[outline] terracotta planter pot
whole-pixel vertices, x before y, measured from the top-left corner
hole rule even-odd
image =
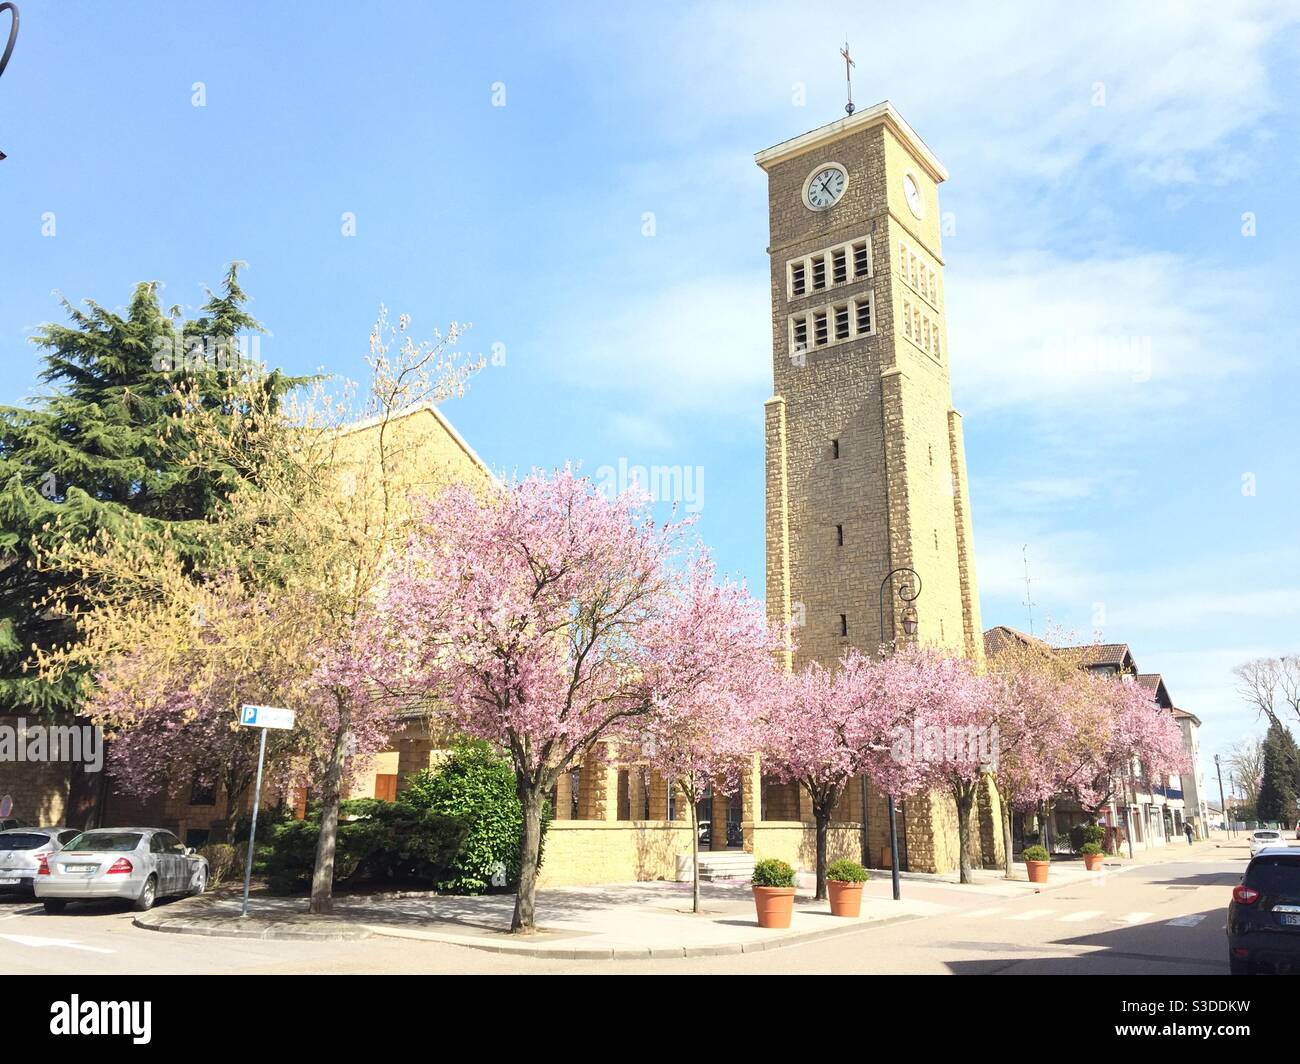
[[[759,927],[779,929],[789,928],[792,916],[795,888],[752,886],[756,906]]]
[[[1048,873],[1050,865],[1050,861],[1025,861],[1029,882],[1034,883],[1044,883],[1048,881]]]
[[[833,916],[855,918],[859,917],[860,913],[863,889],[864,884],[859,882],[849,882],[827,881],[831,912]]]
[[[1089,871],[1096,871],[1101,870],[1105,855],[1101,854],[1085,854],[1083,857],[1086,869]]]

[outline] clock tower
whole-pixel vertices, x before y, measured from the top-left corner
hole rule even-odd
[[[911,640],[979,659],[983,654],[961,418],[952,408],[938,186],[948,177],[943,165],[890,103],[884,102],[757,153],[755,162],[768,174],[774,390],[766,405],[766,574],[768,613],[773,622],[791,622],[797,643],[793,666],[812,660],[831,665],[851,646],[874,656],[882,644]],[[937,837],[921,847],[908,817],[910,868],[951,866]],[[884,631],[879,623],[881,586],[888,573],[905,567],[919,575],[915,636],[906,635],[905,597],[916,585],[906,573],[894,576],[885,590]]]

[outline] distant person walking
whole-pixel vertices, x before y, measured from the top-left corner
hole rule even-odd
[[[1184,830],[1189,846],[1193,844],[1194,828],[1190,822],[1185,822],[1184,826]]]

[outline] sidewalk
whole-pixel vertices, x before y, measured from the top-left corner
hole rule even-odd
[[[524,939],[508,933],[514,902],[512,894],[471,897],[405,894],[336,897],[333,917],[313,917],[306,913],[306,899],[252,896],[248,918],[239,918],[240,897],[189,899],[161,906],[134,919],[136,926],[156,931],[199,935],[268,938],[360,939],[375,935],[433,941],[488,951],[556,959],[639,959],[665,957],[704,957],[762,951],[854,931],[869,925],[919,918],[944,911],[949,907],[923,900],[864,897],[860,919],[831,917],[828,902],[812,902],[811,892],[798,894],[790,930],[759,929],[749,884],[701,884],[702,914],[692,914],[690,883],[650,882],[541,890],[537,897],[538,932]]]
[[[1108,857],[1102,873],[1088,873],[1081,860],[1054,860],[1046,884],[1029,884],[1023,864],[1015,866],[1016,879],[1007,880],[1002,871],[977,869],[972,884],[960,885],[957,874],[900,873],[902,899],[894,902],[889,871],[873,870],[864,890],[861,918],[854,920],[830,916],[828,903],[812,901],[811,877],[802,875],[790,930],[759,929],[749,883],[701,883],[702,914],[691,913],[691,884],[658,881],[540,890],[537,897],[538,932],[525,938],[509,934],[514,895],[441,896],[423,892],[335,896],[335,914],[320,918],[308,914],[306,899],[253,894],[248,918],[239,917],[239,894],[212,895],[165,904],[135,918],[136,926],[155,931],[206,936],[343,941],[382,936],[432,941],[494,952],[557,959],[703,957],[769,950],[893,922],[941,916],[952,911],[958,895],[981,894],[1009,898],[1069,887],[1146,865],[1221,856],[1235,848],[1225,843],[1204,842],[1137,853],[1136,859]]]

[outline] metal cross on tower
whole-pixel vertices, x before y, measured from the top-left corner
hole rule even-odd
[[[846,112],[850,117],[854,112],[855,108],[852,100],[851,69],[856,65],[850,56],[849,47],[847,39],[844,46],[839,52],[844,58],[846,66],[846,79],[847,97]]]

